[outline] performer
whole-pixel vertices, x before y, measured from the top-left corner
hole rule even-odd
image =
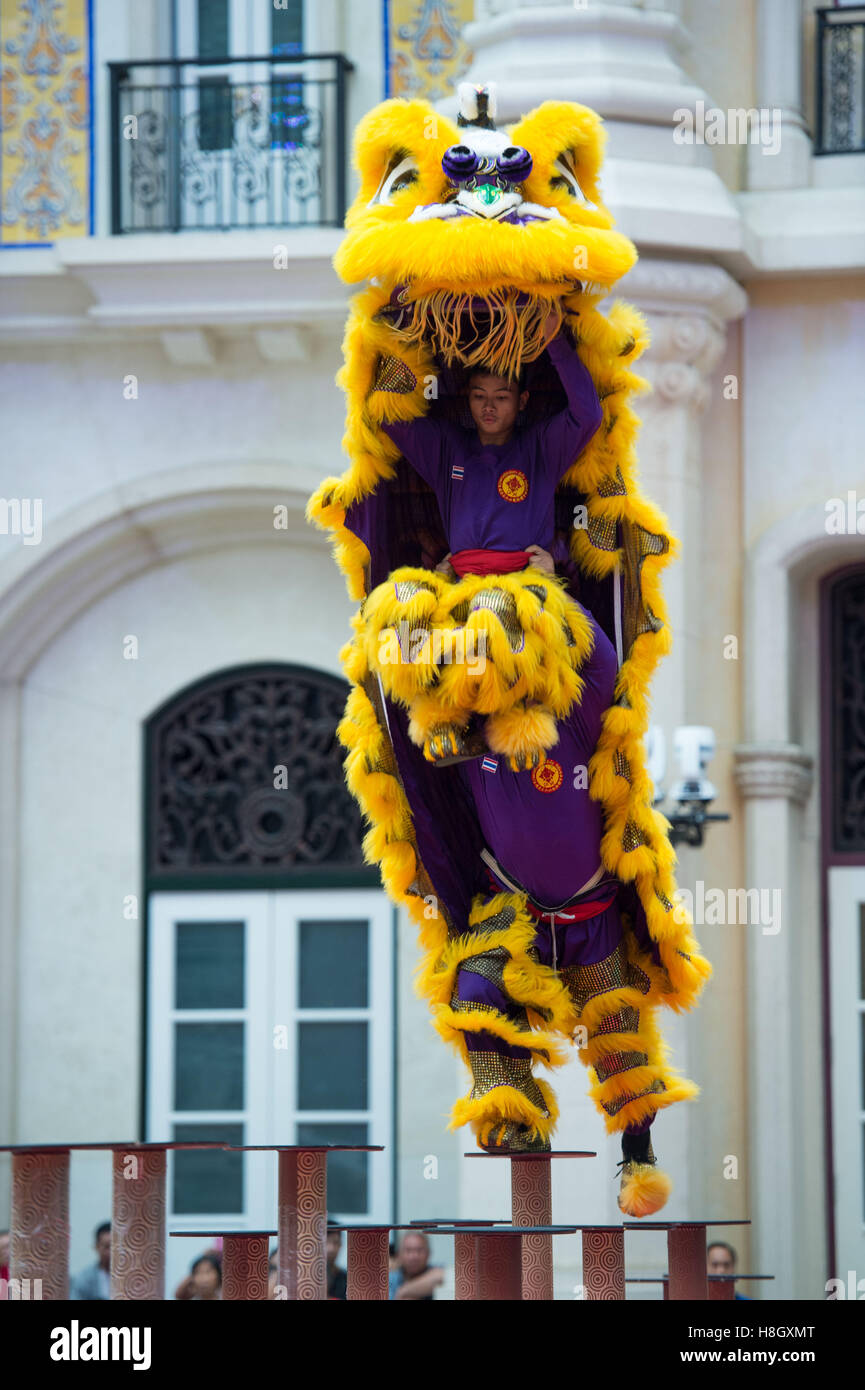
[[[335,265],[348,282],[370,281],[353,303],[340,379],[348,398],[347,473],[325,480],[307,506],[309,520],[329,530],[352,597],[362,600],[340,659],[352,687],[338,734],[346,749],[346,778],[370,823],[363,852],[419,927],[423,954],[416,987],[430,1002],[437,1031],[458,1049],[472,1075],[472,1091],[453,1106],[451,1127],[469,1123],[481,1147],[514,1152],[549,1148],[558,1113],[553,1089],[533,1067],[562,1065],[574,1040],[592,1076],[590,1092],[609,1132],[622,1133],[619,1204],[629,1215],[646,1216],[663,1205],[671,1186],[651,1150],[650,1126],[658,1110],[699,1093],[671,1067],[655,1018],[658,1006],[691,1009],[710,973],[676,895],[668,821],[654,809],[645,753],[649,676],[671,642],[659,574],[676,549],[665,517],[639,492],[635,464],[636,419],[629,399],[646,385],[630,369],[648,340],[641,316],[618,302],[603,316],[597,306],[637,257],[633,245],[614,231],[597,184],[603,137],[599,117],[582,106],[548,101],[506,133],[495,130],[491,91],[466,88],[457,127],[422,102],[387,101],[364,118],[354,144],[361,185]]]
[[[508,379],[477,368],[468,376],[467,398],[476,429],[470,432],[441,418],[419,417],[407,422],[383,422],[381,426],[436,495],[447,536],[449,566],[461,577],[541,568],[552,575],[555,489],[604,417],[589,373],[559,332],[560,318],[550,313],[545,325],[546,348],[567,396],[567,408],[545,421],[515,429],[518,408],[525,410],[530,393]],[[405,695],[411,677],[390,659],[376,660],[376,646],[370,648],[372,667],[381,674],[387,693],[407,703],[411,713],[409,732],[430,761],[459,759],[467,751],[464,736],[472,711],[493,708],[485,723],[485,742],[490,750],[506,754],[513,769],[536,765],[557,740],[554,715],[544,704],[548,689],[543,672],[530,686],[539,699],[517,698],[530,681],[524,669],[516,685],[514,657],[527,639],[517,603],[504,600],[498,614],[472,600],[484,586],[457,589],[446,605],[444,628],[453,651],[457,611],[467,602],[467,625],[458,625],[473,638],[469,651],[479,647],[494,661],[496,634],[503,618],[515,634],[504,655],[503,679],[473,677],[463,669],[444,673],[437,668],[434,689],[428,688],[429,659],[417,669],[417,690],[409,700]],[[411,591],[398,612],[386,595],[387,622],[408,630],[415,593]],[[576,613],[571,613],[572,627],[559,629],[572,646],[585,651],[587,629]],[[554,701],[556,712],[565,714],[571,702]],[[539,605],[533,603],[528,611],[535,617]]]

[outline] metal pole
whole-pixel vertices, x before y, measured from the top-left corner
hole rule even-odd
[[[347,1244],[347,1298],[351,1301],[387,1301],[389,1297],[389,1263],[388,1259],[389,1228],[372,1227],[361,1230],[349,1230]]]
[[[475,1236],[476,1254],[477,1300],[482,1301],[522,1301],[521,1245],[524,1238],[516,1233],[507,1232],[498,1234],[479,1234]]]
[[[708,1290],[706,1248],[706,1234],[704,1225],[681,1225],[668,1229],[669,1297],[671,1301],[680,1300],[708,1300]]]
[[[21,1297],[23,1288],[28,1289],[27,1297],[38,1297],[46,1301],[69,1301],[69,1174],[70,1152],[65,1149],[58,1151],[29,1151],[13,1153],[10,1246],[10,1280],[16,1297]]]
[[[514,1226],[539,1226],[552,1224],[551,1177],[551,1164],[548,1157],[542,1156],[528,1158],[512,1155],[511,1162],[512,1219]],[[522,1237],[522,1297],[527,1300],[553,1301],[552,1236],[544,1233],[533,1233]]]
[[[266,1235],[236,1233],[223,1235],[222,1300],[267,1300],[269,1277],[269,1239]]]
[[[135,1151],[118,1149],[113,1151],[113,1187],[111,1233],[110,1298],[119,1301],[163,1301],[165,1293],[166,1150]]]
[[[624,1230],[622,1226],[599,1229],[584,1229],[582,1233],[583,1281],[586,1299],[590,1301],[625,1300]]]
[[[278,1248],[279,1280],[287,1289],[287,1299],[326,1300],[326,1152],[299,1149],[278,1152]]]

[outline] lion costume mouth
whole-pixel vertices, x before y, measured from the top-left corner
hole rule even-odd
[[[412,296],[412,284],[407,283],[394,289],[389,302],[374,316],[405,341],[415,345],[425,341],[443,366],[483,367],[492,374],[515,379],[523,364],[536,361],[546,346],[546,324],[551,313],[554,317],[557,331],[564,318],[564,309],[561,296],[544,297],[527,293],[514,287],[493,289],[482,295],[468,291],[457,293],[447,288]]]

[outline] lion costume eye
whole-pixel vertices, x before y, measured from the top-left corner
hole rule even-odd
[[[573,164],[569,155],[564,154],[555,159],[554,168],[559,172],[551,178],[550,183],[551,188],[566,192],[582,205],[591,208],[595,206],[584,194],[581,187]]]
[[[369,205],[391,205],[392,195],[402,191],[418,181],[419,176],[418,165],[414,158],[403,151],[399,151],[392,158],[377,190]]]

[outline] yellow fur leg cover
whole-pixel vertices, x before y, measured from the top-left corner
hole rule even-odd
[[[659,1110],[678,1101],[698,1097],[699,1087],[679,1075],[667,1061],[669,1050],[658,1029],[655,1017],[656,1007],[646,1002],[652,993],[651,969],[656,969],[638,949],[633,935],[627,934],[609,957],[589,966],[574,966],[562,971],[579,1017],[576,1034],[580,1059],[589,1067],[592,1082],[589,1093],[611,1134],[654,1117]]]
[[[474,1083],[469,1096],[456,1102],[451,1115],[450,1129],[468,1124],[482,1143],[492,1128],[503,1120],[515,1120],[530,1126],[530,1138],[550,1139],[559,1113],[551,1086],[532,1075],[532,1066],[536,1057],[550,1067],[564,1064],[569,1054],[564,1040],[571,1037],[576,1016],[566,986],[552,969],[539,963],[531,949],[537,929],[520,894],[504,892],[487,899],[477,894],[470,915],[468,932],[452,940],[442,952],[433,972],[420,971],[419,989],[434,1001],[435,1025],[442,1038],[456,1046],[471,1071]],[[500,992],[509,1012],[461,997],[457,979],[462,971],[464,982],[480,977]],[[528,1051],[528,1058],[513,1058],[492,1050],[469,1051],[464,1034],[482,1032]]]

